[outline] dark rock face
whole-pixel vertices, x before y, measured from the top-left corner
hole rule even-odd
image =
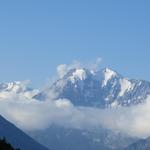
[[[38,143],[27,135],[22,131],[9,122],[1,116],[0,117],[0,138],[1,138],[5,137],[9,143],[11,143],[14,147],[19,148],[22,150],[49,150],[43,146],[42,145]]]

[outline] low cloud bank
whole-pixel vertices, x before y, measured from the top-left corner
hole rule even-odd
[[[55,100],[38,101],[34,99],[30,99],[23,96],[14,96],[16,97],[0,99],[0,114],[4,116],[7,119],[12,122],[19,127],[24,130],[31,130],[44,129],[48,128],[52,124],[60,125],[66,127],[76,128],[81,129],[88,129],[90,130],[102,126],[109,129],[119,131],[128,134],[132,136],[145,137],[150,136],[150,97],[148,97],[145,103],[130,107],[125,107],[114,109],[102,109],[86,107],[75,107],[69,100],[63,99]]]

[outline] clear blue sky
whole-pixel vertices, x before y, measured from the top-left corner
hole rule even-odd
[[[95,59],[98,57],[102,57],[103,61],[102,65],[103,67],[107,66],[117,71],[126,76],[133,78],[140,78],[150,80],[150,20],[150,1],[140,0],[70,0],[26,0],[22,1],[18,0],[6,0],[0,2],[0,82],[19,80],[30,79],[34,85],[38,86],[42,85],[48,77],[54,75],[56,66],[62,63],[70,63],[74,60],[80,60],[83,62],[87,62]]]

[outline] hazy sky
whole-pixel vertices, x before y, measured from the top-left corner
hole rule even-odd
[[[103,59],[101,67],[107,66],[126,76],[133,78],[140,78],[150,80],[150,69],[149,65],[150,49],[150,1],[142,0],[125,0],[127,1],[119,0],[69,0],[26,0],[22,1],[18,0],[6,0],[0,3],[0,82],[29,79],[33,82],[33,85],[38,86],[42,85],[48,77],[54,75],[56,66],[63,63],[70,63],[74,60],[78,60],[82,62],[94,61],[97,57],[101,57]]]

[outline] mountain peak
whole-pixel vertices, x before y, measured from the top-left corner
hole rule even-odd
[[[116,72],[108,68],[104,68],[106,69],[103,69],[102,73],[103,72],[104,79],[103,82],[102,87],[106,86],[108,81],[112,78],[116,76],[118,74]]]
[[[27,81],[13,81],[15,82],[1,83],[0,84],[0,99],[3,98],[3,99],[8,98],[10,97],[19,95],[24,96],[27,98],[31,98],[35,95],[39,93],[39,90],[38,89],[34,89],[30,88],[27,86],[29,82]]]
[[[86,71],[83,69],[75,69],[71,76],[70,77],[71,82],[74,83],[75,83],[76,79],[79,80],[77,79],[81,80],[85,80],[86,78]]]
[[[116,72],[109,68],[105,68],[101,71],[106,75],[114,76],[117,75],[117,72]]]
[[[88,106],[104,108],[125,106],[129,106],[137,104],[144,102],[146,98],[150,93],[150,82],[140,80],[136,80],[125,78],[121,75],[115,71],[112,70],[108,68],[105,68],[101,70],[95,70],[84,68],[76,68],[69,70],[69,71],[64,77],[58,80],[51,86],[45,91],[42,92],[34,97],[35,98],[42,100],[47,98],[51,90],[56,91],[57,95],[55,99],[64,98],[69,99],[74,105],[79,106]]]

